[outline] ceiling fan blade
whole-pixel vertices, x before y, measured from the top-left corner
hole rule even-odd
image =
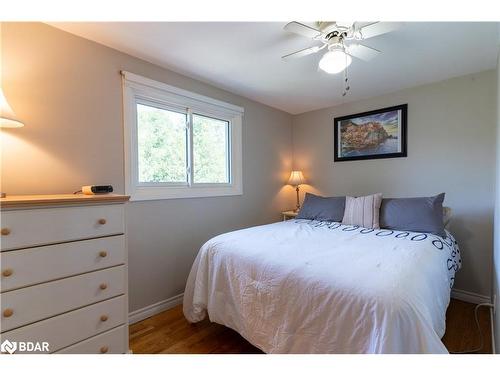
[[[284,30],[303,36],[307,37],[312,39],[321,35],[322,33],[318,30],[312,27],[294,21],[289,23],[284,26]]]
[[[359,30],[361,33],[363,40],[394,31],[402,26],[402,22],[375,22],[362,27]]]
[[[350,55],[359,59],[366,61],[368,61],[372,59],[377,56],[380,52],[380,51],[370,47],[360,44],[352,44],[347,47],[348,53]]]
[[[282,56],[282,59],[286,61],[287,60],[298,58],[312,54],[317,52],[322,49],[322,46],[315,46],[297,51],[286,55]]]

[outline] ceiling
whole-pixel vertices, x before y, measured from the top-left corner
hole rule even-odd
[[[464,23],[460,22],[406,23],[397,31],[365,40],[364,44],[383,52],[369,63],[354,58],[349,70],[350,91],[347,97],[342,97],[342,74],[329,75],[317,69],[320,53],[284,63],[280,56],[316,44],[309,39],[283,31],[284,22],[171,22],[81,23],[50,23],[55,27],[94,41],[221,88],[290,113],[296,114],[395,91],[401,89],[495,68],[498,46],[498,23]]]

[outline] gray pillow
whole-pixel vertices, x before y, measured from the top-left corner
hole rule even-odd
[[[443,220],[443,204],[445,192],[433,197],[405,198],[387,198],[383,199],[380,209],[380,227],[387,229],[432,233],[446,238]]]
[[[346,197],[323,197],[308,193],[306,193],[303,204],[297,216],[297,219],[324,220],[329,221],[342,222],[345,206]]]

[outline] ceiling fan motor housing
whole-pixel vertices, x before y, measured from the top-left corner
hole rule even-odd
[[[318,25],[322,34],[321,35],[321,40],[326,43],[335,38],[339,38],[339,37],[344,39],[349,38],[350,34],[352,34],[353,22],[318,22]]]
[[[344,51],[345,47],[343,41],[343,36],[341,35],[337,35],[339,36],[334,36],[329,39],[326,43],[328,44],[328,50],[332,51],[333,50],[340,50]]]

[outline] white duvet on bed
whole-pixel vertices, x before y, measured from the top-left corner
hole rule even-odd
[[[335,223],[304,220],[291,220],[273,224],[255,227],[219,235],[203,245],[192,267],[184,295],[184,315],[191,322],[201,321],[208,314],[211,321],[222,324],[237,331],[252,344],[268,353],[448,353],[440,339],[445,331],[445,313],[448,305],[455,272],[460,266],[460,254],[455,240],[448,232],[446,240],[434,235],[386,230],[373,230]]]

